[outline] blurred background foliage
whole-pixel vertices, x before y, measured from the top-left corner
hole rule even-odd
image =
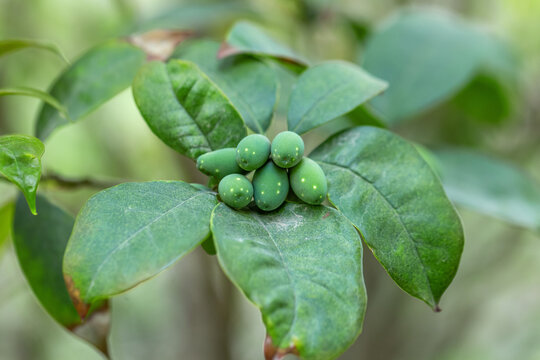
[[[381,0],[376,2],[313,0],[178,1],[166,0],[0,0],[0,39],[25,38],[48,40],[57,44],[71,61],[85,50],[108,39],[154,28],[191,29],[220,41],[236,19],[250,19],[263,25],[269,32],[312,60],[343,59],[360,63],[374,32],[380,31],[397,10],[415,5],[434,6],[452,11],[503,40],[509,46],[509,71],[495,67],[496,74],[479,72],[447,97],[393,125],[393,130],[411,140],[433,148],[453,146],[472,148],[521,168],[538,184],[540,177],[540,55],[540,1],[533,0],[445,0],[429,1]],[[369,299],[363,334],[341,359],[540,359],[540,240],[537,233],[459,207],[466,233],[466,244],[459,273],[442,300],[443,313],[436,314],[398,289],[366,250],[365,273]],[[230,286],[212,259],[198,249],[165,273],[113,300],[112,353],[113,359],[261,359],[264,330],[258,312]],[[89,177],[114,181],[121,179],[138,181],[162,179],[201,180],[192,163],[161,143],[141,120],[129,89],[77,124],[60,129],[48,139],[43,160],[45,172],[71,177]],[[0,359],[100,359],[93,349],[61,328],[40,307],[20,271],[7,231],[15,188],[0,182]],[[0,87],[26,86],[45,90],[65,65],[60,58],[44,51],[29,49],[0,58]],[[35,99],[19,97],[0,97],[0,135],[15,133],[32,135],[39,104]],[[96,188],[66,189],[44,182],[39,191],[75,214]],[[307,139],[310,150],[329,133],[349,124],[342,119],[309,134]],[[294,79],[293,73],[278,69],[281,78],[282,94],[286,94]],[[283,104],[280,105],[270,134],[284,128]],[[469,54],[448,54],[457,61]],[[419,63],[417,71],[430,71]]]

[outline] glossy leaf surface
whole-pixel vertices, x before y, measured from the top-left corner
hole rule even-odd
[[[258,60],[246,57],[218,60],[217,55],[220,45],[216,42],[208,40],[202,40],[182,44],[174,53],[174,57],[194,62],[222,91],[236,108],[246,124],[253,132],[264,133],[270,125],[276,103],[278,86],[276,74],[270,66]]]
[[[36,193],[41,175],[41,158],[44,152],[44,145],[37,139],[31,136],[15,135],[0,136],[0,174],[4,176],[18,187],[23,193],[33,214],[36,214]]]
[[[161,62],[150,62],[142,68],[134,80],[133,89],[134,98],[141,113],[151,129],[163,142],[182,154],[194,159],[207,152],[227,147],[234,147],[247,133],[242,117],[232,103],[218,87],[193,62],[174,59],[165,64]]]

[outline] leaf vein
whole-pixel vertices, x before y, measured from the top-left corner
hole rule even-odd
[[[103,268],[110,260],[113,255],[118,251],[125,247],[129,242],[142,232],[147,229],[162,218],[175,210],[185,203],[204,194],[205,193],[199,193],[182,201],[158,216],[154,219],[140,228],[121,242],[120,244],[110,251],[97,268],[95,272],[92,277],[86,292],[87,296],[95,285],[95,281]]]
[[[325,161],[318,160],[318,162],[328,165],[332,166],[337,167],[346,171],[350,172],[369,184],[373,187],[373,188],[388,205],[394,210],[395,216],[398,220],[402,228],[403,228],[402,232],[404,231],[413,244],[413,248],[422,268],[423,274],[425,277],[433,303],[436,303],[434,298],[430,280],[427,272],[426,267],[418,251],[418,244],[423,245],[423,243],[416,240],[411,234],[401,218],[400,214],[397,207],[387,198],[373,182],[366,178],[361,174],[357,172],[350,168],[337,164]]]

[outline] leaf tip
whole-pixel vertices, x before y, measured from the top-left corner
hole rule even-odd
[[[437,303],[433,308],[433,311],[436,313],[440,313],[442,310]]]
[[[34,216],[38,215],[37,210],[36,202],[36,198],[35,195],[33,196],[30,194],[26,194],[26,193],[24,194],[27,201],[28,206],[30,211]]]

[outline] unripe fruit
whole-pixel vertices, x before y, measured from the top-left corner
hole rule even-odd
[[[265,166],[257,170],[254,175],[253,179],[254,195],[255,203],[261,210],[270,211],[279,207],[286,199],[289,188],[289,183],[287,173],[287,171],[275,165],[272,161],[268,161]]]
[[[236,148],[224,148],[206,153],[198,157],[197,162],[197,166],[198,170],[205,174],[216,178],[219,180],[230,174],[237,173],[245,173],[238,165],[236,161]]]
[[[308,158],[303,158],[300,163],[290,170],[290,181],[291,187],[295,194],[303,201],[309,204],[316,205],[321,204],[325,199],[327,192],[327,182],[326,177],[321,167],[314,161]]]
[[[258,134],[252,134],[242,139],[239,143],[236,149],[236,161],[241,168],[247,171],[256,170],[265,164],[270,154],[270,150],[271,146],[270,142],[266,136]]]
[[[271,156],[275,164],[283,168],[289,168],[294,166],[300,162],[304,153],[304,143],[301,137],[296,133],[289,131],[285,131],[278,134],[273,140],[271,146]]]
[[[249,204],[253,195],[253,187],[250,181],[245,176],[238,174],[231,174],[224,177],[220,182],[218,187],[218,191],[221,198],[227,205],[237,209],[243,208]]]

